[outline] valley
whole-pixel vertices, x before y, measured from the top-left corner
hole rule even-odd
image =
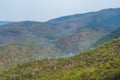
[[[103,80],[119,80],[120,78],[120,23],[120,8],[109,8],[111,9],[106,9],[94,12],[90,12],[82,14],[78,14],[66,16],[61,17],[49,20],[45,22],[29,21],[11,22],[13,21],[0,21],[0,76],[0,80],[12,80],[16,77],[16,80],[34,80],[32,79],[39,80]]]

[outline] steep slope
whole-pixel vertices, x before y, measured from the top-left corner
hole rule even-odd
[[[20,80],[34,80],[32,79],[39,80],[48,80],[46,79],[55,80],[103,80],[119,80],[120,78],[120,42],[120,38],[113,40],[97,48],[80,54],[73,57],[54,60],[48,59],[40,61],[35,61],[27,63],[25,63],[22,65],[18,65],[11,68],[7,70],[0,73],[0,79],[3,80],[11,80],[15,79]]]
[[[97,32],[93,30],[89,29],[85,29],[83,30],[79,31],[81,32],[77,32],[69,36],[63,38],[56,41],[56,45],[60,47],[58,48],[62,48],[60,49],[64,50],[69,53],[74,53],[74,54],[85,50],[88,49],[90,49],[95,42],[101,38],[101,37],[100,33]]]

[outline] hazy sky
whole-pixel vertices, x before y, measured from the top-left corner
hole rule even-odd
[[[119,7],[120,9],[120,0],[0,0],[0,20],[3,21],[20,21],[24,20],[41,21],[46,21],[50,19],[62,16],[75,14],[82,13],[86,12],[99,10],[107,8],[112,8]]]

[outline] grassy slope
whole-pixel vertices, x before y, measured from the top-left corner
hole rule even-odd
[[[120,38],[118,39],[112,40],[112,41],[105,44],[97,48],[83,53],[75,56],[73,57],[60,59],[54,60],[49,60],[35,61],[27,63],[23,63],[25,64],[15,66],[5,71],[0,73],[0,80],[12,80],[15,78],[18,80],[34,80],[32,79],[39,80],[103,80],[119,80],[120,76]]]

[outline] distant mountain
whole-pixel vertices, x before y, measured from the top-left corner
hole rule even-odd
[[[100,33],[104,36],[120,27],[120,8],[116,8],[114,9],[107,9],[95,12],[93,12],[82,14],[78,14],[76,15],[63,17],[51,20],[47,22],[42,23],[40,22],[28,21],[18,22],[11,24],[0,26],[0,30],[1,36],[8,36],[15,37],[15,36],[19,37],[23,37],[23,34],[33,35],[35,36],[44,38],[54,40],[54,39],[58,39],[62,38],[66,36],[69,36],[77,32],[78,32],[87,28],[88,29],[94,30],[99,33]],[[4,40],[0,42],[0,43],[4,43],[5,40]]]
[[[10,24],[0,26],[0,33],[1,37],[4,36],[4,38],[2,39],[10,37],[12,38],[9,38],[14,40],[14,38],[18,39],[18,40],[23,38],[27,38],[32,36],[48,38],[51,37],[55,37],[51,34],[55,32],[55,30],[54,32],[50,26],[53,26],[49,24],[50,25],[38,22],[28,21],[24,21],[22,22],[17,22]],[[2,40],[4,41],[6,40]]]
[[[40,80],[76,80],[112,80],[119,80],[120,78],[120,42],[120,38],[113,40],[97,48],[80,54],[73,57],[58,59],[57,60],[49,59],[44,60],[40,61],[35,61],[22,64],[17,65],[1,72],[0,73],[0,79],[3,80],[11,80],[15,79],[20,80],[33,80],[31,79]]]
[[[0,28],[0,46],[2,47],[3,45],[16,44],[24,45],[29,47],[30,46],[34,46],[31,48],[34,48],[39,54],[41,57],[41,54],[46,57],[53,58],[59,57],[60,55],[63,56],[63,53],[65,57],[68,54],[72,54],[70,53],[76,54],[77,52],[84,51],[84,50],[92,48],[95,43],[100,39],[114,31],[119,28],[120,28],[120,8],[116,8],[114,9],[107,9],[95,12],[86,13],[84,14],[80,14],[69,16],[67,16],[51,20],[50,20],[47,22],[42,22],[28,21],[16,22],[9,24],[1,25]],[[49,56],[52,52],[54,55]]]
[[[53,26],[55,25],[45,23],[29,21],[24,21],[22,22],[17,22],[9,24],[3,25],[0,26],[0,52],[1,50],[0,54],[1,54],[0,56],[2,60],[0,60],[0,63],[4,65],[1,66],[7,65],[5,66],[9,66],[17,64],[17,62],[21,63],[26,62],[32,60],[37,60],[45,58],[52,58],[65,57],[67,53],[56,47],[56,45],[51,41],[55,38],[56,38],[58,32],[56,32],[55,28],[51,28],[56,26]],[[25,48],[30,51],[24,51],[21,49]],[[17,54],[16,55],[16,56],[13,55]],[[22,59],[19,59],[20,58]]]
[[[84,14],[78,14],[76,15],[63,17],[55,19],[48,21],[48,23],[54,23],[59,24],[65,26],[67,26],[69,30],[73,30],[72,34],[68,35],[70,36],[64,37],[61,39],[57,40],[57,45],[59,45],[59,47],[66,50],[66,51],[75,53],[79,51],[83,51],[87,49],[89,49],[95,46],[93,46],[96,42],[96,40],[99,44],[99,41],[98,40],[111,34],[112,36],[112,32],[119,28],[120,28],[120,8],[117,8],[113,9],[107,9],[95,12],[88,13]]]
[[[48,21],[48,23],[58,23],[62,25],[67,26],[67,28],[71,28],[79,30],[87,28],[89,28],[99,31],[103,34],[105,34],[115,30],[120,27],[120,8],[113,8],[109,9],[105,9],[100,11],[87,13],[83,14],[72,15],[58,18],[51,20]]]
[[[11,21],[0,21],[0,25],[2,25],[12,23]]]
[[[82,18],[82,17],[93,13],[95,12],[89,12],[91,13],[78,14],[66,16],[61,17],[54,19],[46,21],[49,23],[61,23],[61,22],[74,20]]]
[[[58,24],[47,23],[43,22],[45,23],[30,21],[23,21],[21,22],[16,22],[11,24],[1,25],[0,28],[0,44],[9,43],[13,43],[15,41],[28,38],[32,39],[32,37],[44,38],[50,40],[58,39],[64,36],[69,35],[69,33],[73,34],[71,33],[76,30],[71,30],[67,29],[67,28],[62,26]]]

